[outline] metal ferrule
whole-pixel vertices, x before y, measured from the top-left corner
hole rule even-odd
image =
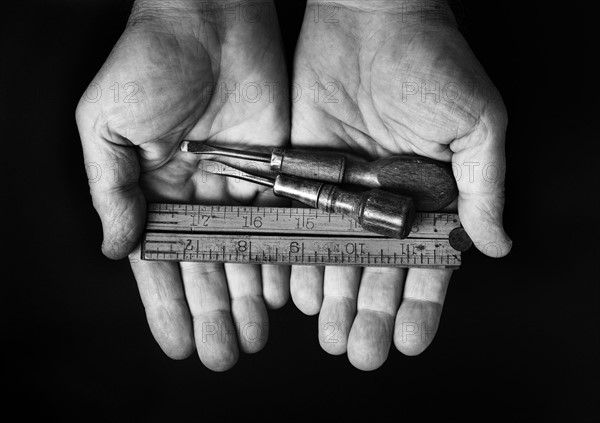
[[[314,208],[318,207],[318,200],[320,192],[324,184],[320,182],[316,181],[301,179],[285,175],[278,175],[275,180],[273,191],[275,195],[295,200]]]
[[[277,172],[281,171],[281,167],[283,162],[284,153],[284,149],[278,148],[274,148],[272,151],[271,156],[270,167],[272,171],[276,171]]]
[[[284,174],[326,182],[330,182],[338,184],[342,182],[345,168],[345,158],[343,155],[318,151],[294,150],[292,149],[288,150],[276,148],[272,151],[270,164],[271,170]]]
[[[355,194],[339,189],[336,185],[325,184],[321,190],[318,200],[318,208],[321,210],[332,213],[342,213],[348,215],[355,216],[358,210],[360,197]]]

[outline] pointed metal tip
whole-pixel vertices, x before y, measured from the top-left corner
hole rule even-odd
[[[207,160],[201,160],[199,163],[199,170],[206,172],[249,181],[266,186],[272,187],[274,182],[273,180],[248,173],[236,168],[217,161]]]
[[[271,159],[271,153],[264,153],[248,150],[240,150],[221,147],[217,147],[207,144],[206,141],[199,141],[183,140],[180,146],[181,151],[197,154],[212,155],[237,158],[245,160],[251,160],[259,162],[270,163]]]
[[[218,149],[205,143],[205,141],[201,141],[183,140],[180,145],[180,150],[186,152],[198,154],[213,154]]]

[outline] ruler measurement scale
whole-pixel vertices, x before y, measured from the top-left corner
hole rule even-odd
[[[276,233],[301,232],[307,234],[319,234],[348,236],[354,234],[366,234],[370,237],[384,237],[380,235],[365,231],[353,220],[340,214],[327,213],[316,209],[296,208],[216,206],[188,206],[172,204],[150,204],[148,210],[147,231],[201,232],[203,233],[216,232]],[[411,233],[408,238],[448,238],[450,232],[461,225],[456,215],[445,213],[417,213]]]
[[[461,225],[456,215],[444,213],[418,213],[410,236],[404,240],[388,238],[365,231],[354,221],[340,214],[327,213],[314,209],[263,207],[185,205],[172,204],[150,204],[148,208],[148,220],[142,250],[142,259],[151,260],[289,264],[312,265],[339,265],[459,268],[462,255],[449,244],[449,233]]]
[[[458,267],[460,263],[460,253],[455,250],[445,241],[440,241],[433,246],[421,242],[415,246],[387,238],[347,238],[342,240],[325,237],[317,237],[299,242],[297,237],[239,236],[235,237],[228,237],[200,234],[191,234],[187,236],[179,234],[147,233],[144,245],[143,257],[147,260],[158,260],[259,263],[301,264],[312,265],[360,265],[383,266],[438,267]]]

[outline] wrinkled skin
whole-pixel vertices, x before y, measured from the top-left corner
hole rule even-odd
[[[269,1],[260,5],[268,19],[253,21],[229,18],[202,11],[195,0],[137,0],[127,28],[81,100],[76,113],[94,205],[101,218],[104,232],[103,253],[114,259],[129,256],[152,333],[165,353],[172,358],[184,358],[196,351],[206,367],[220,372],[235,364],[240,350],[253,353],[264,347],[268,334],[266,307],[282,307],[290,293],[289,267],[139,261],[139,238],[145,223],[145,203],[159,201],[207,204],[281,204],[265,190],[251,184],[200,172],[198,157],[178,151],[180,140],[209,140],[212,144],[252,149],[285,144],[291,131],[292,145],[334,148],[372,158],[406,152],[453,162],[460,192],[457,207],[464,226],[480,250],[491,256],[507,255],[511,244],[502,228],[505,112],[500,98],[450,19],[429,19],[438,12],[415,15],[393,9],[403,2],[374,2],[328,3],[331,9],[315,19],[313,2],[309,2],[295,60],[294,81],[301,94],[292,96],[292,129],[290,125],[286,75],[273,6]],[[319,313],[319,339],[325,350],[336,355],[347,351],[352,364],[361,369],[375,369],[386,360],[392,340],[404,354],[418,354],[428,346],[436,331],[451,272],[443,270],[293,267],[290,290],[297,306],[306,314]],[[438,94],[422,94],[432,81],[439,84]],[[237,6],[235,1],[223,1],[223,5]],[[326,16],[338,22],[323,22]]]
[[[205,173],[198,170],[200,157],[178,151],[181,140],[209,140],[212,144],[246,148],[281,145],[289,139],[289,108],[285,98],[288,85],[279,32],[272,4],[263,2],[259,7],[270,18],[257,23],[201,12],[192,1],[162,6],[160,2],[137,2],[127,28],[79,104],[77,118],[88,170],[94,170],[90,185],[94,204],[101,218],[104,231],[103,251],[109,258],[123,258],[137,245],[145,222],[145,203],[158,201],[201,204],[234,204],[277,205],[279,200],[257,185]],[[140,292],[152,333],[166,354],[173,358],[186,358],[196,349],[203,363],[212,370],[226,370],[236,362],[240,350],[253,353],[264,347],[268,334],[266,305],[276,308],[282,306],[289,296],[289,268],[282,266],[149,262],[139,260],[139,245],[130,255],[131,264]],[[116,81],[123,90],[118,102],[111,88]],[[97,178],[97,165],[105,172]],[[97,101],[98,88],[102,89],[102,97]]]
[[[311,1],[308,5],[295,57],[294,80],[298,93],[292,109],[292,142],[295,147],[325,147],[348,151],[372,159],[400,153],[416,154],[452,163],[459,190],[457,206],[462,223],[478,248],[488,256],[503,256],[509,252],[511,243],[502,227],[504,164],[504,138],[507,119],[502,100],[456,27],[450,10],[434,1],[429,8],[424,2],[418,12],[401,6],[401,2],[325,2]],[[347,353],[352,364],[361,369],[371,370],[380,366],[387,357],[392,340],[400,351],[408,355],[420,354],[430,343],[437,329],[451,270],[356,268],[318,268],[294,267],[291,278],[291,293],[295,303],[306,315],[319,313],[319,339],[323,348],[331,354]],[[314,95],[319,85],[319,96]]]

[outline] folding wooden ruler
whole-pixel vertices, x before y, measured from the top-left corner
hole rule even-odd
[[[148,208],[148,220],[142,246],[142,259],[149,260],[283,264],[304,265],[335,265],[440,268],[458,268],[461,263],[461,250],[465,251],[465,233],[456,214],[440,213],[418,213],[409,238],[400,240],[384,237],[364,230],[354,221],[340,214],[332,214],[309,208],[290,208],[171,204],[150,204]]]

